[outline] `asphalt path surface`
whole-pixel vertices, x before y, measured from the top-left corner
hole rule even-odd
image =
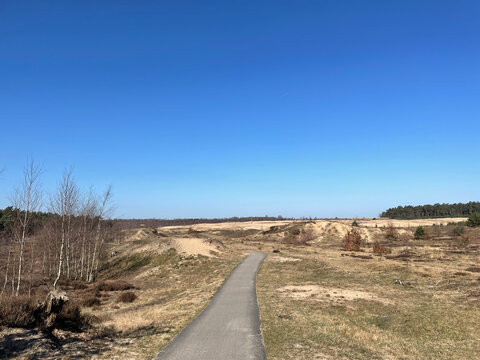
[[[266,255],[262,253],[252,253],[240,264],[235,268],[218,291],[210,303],[197,318],[196,318],[157,356],[156,360],[243,360],[247,359],[264,360],[266,357],[260,329],[260,322],[256,291],[256,274]]]

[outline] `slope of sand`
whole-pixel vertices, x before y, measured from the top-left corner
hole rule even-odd
[[[169,226],[162,227],[158,229],[173,230],[181,230],[186,228],[190,228],[197,231],[204,231],[227,230],[266,230],[273,226],[279,226],[289,224],[295,221],[293,220],[283,220],[279,221],[260,221],[238,222],[211,223],[198,224],[192,225]]]
[[[178,253],[186,255],[201,255],[210,257],[221,252],[216,248],[216,246],[202,239],[196,238],[176,238],[171,241],[170,246],[176,249]]]
[[[189,256],[192,255],[214,256],[220,253],[218,243],[214,242],[210,242],[201,238],[169,236],[164,235],[160,236],[155,233],[153,229],[147,228],[129,230],[125,231],[125,239],[128,244],[128,251],[134,253],[148,252],[152,253],[161,253],[173,247],[177,252],[177,253]],[[137,244],[134,242],[140,242]]]

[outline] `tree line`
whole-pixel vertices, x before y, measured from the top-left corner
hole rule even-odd
[[[397,219],[414,219],[431,218],[454,217],[468,217],[474,213],[480,212],[480,202],[470,202],[466,203],[460,203],[450,204],[446,203],[442,204],[412,206],[400,206],[386,210],[380,216],[384,218]]]
[[[44,194],[40,181],[43,170],[30,160],[24,170],[23,179],[13,193],[10,206],[0,211],[0,244],[2,264],[0,270],[4,272],[0,290],[2,294],[10,295],[31,294],[35,281],[55,290],[60,280],[83,280],[89,282],[95,281],[102,259],[105,240],[108,230],[107,219],[111,210],[111,186],[99,196],[91,189],[85,193],[80,190],[70,169],[65,171],[54,193]]]

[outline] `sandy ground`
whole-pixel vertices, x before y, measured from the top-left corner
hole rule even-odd
[[[258,230],[266,230],[272,226],[276,226],[285,225],[293,222],[290,220],[286,220],[284,221],[263,221],[241,222],[229,222],[213,224],[199,224],[184,226],[173,226],[161,227],[161,229],[170,230],[182,230],[190,228],[199,231],[231,230],[245,230],[249,229]]]
[[[363,290],[351,289],[346,289],[334,287],[326,287],[318,285],[290,285],[277,289],[282,295],[298,299],[309,299],[317,301],[337,301],[341,302],[346,301],[350,301],[360,299],[371,301],[378,301],[388,305],[392,302],[389,299],[383,298],[374,293]]]
[[[210,257],[216,255],[220,252],[217,248],[206,240],[195,238],[177,238],[172,241],[170,246],[176,249],[178,253],[189,255],[201,255]]]
[[[183,234],[171,236],[167,236],[164,234],[153,230],[155,229],[139,229],[134,231],[130,230],[125,231],[125,241],[128,248],[127,252],[138,253],[162,253],[172,248],[174,249],[180,254],[187,256],[191,256],[200,255],[210,257],[218,255],[221,251],[219,244],[206,238],[200,238],[193,236],[188,237]]]

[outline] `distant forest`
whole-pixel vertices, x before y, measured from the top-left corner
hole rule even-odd
[[[381,215],[382,218],[399,219],[414,219],[431,218],[454,217],[467,217],[476,212],[480,212],[480,202],[470,202],[468,203],[442,204],[411,206],[400,206],[386,210]]]

